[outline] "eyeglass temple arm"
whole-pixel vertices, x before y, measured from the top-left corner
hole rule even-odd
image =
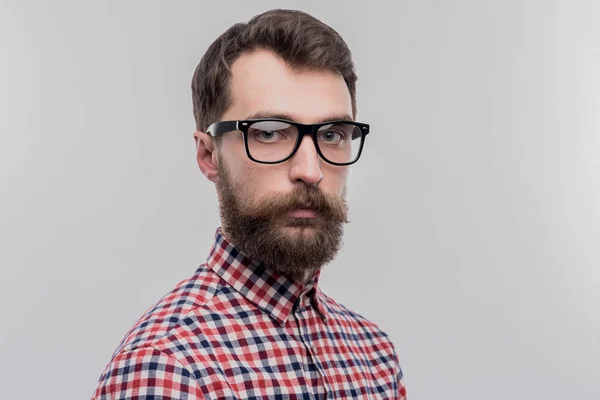
[[[238,121],[222,121],[211,124],[205,132],[213,137],[232,131],[239,129],[238,128]]]

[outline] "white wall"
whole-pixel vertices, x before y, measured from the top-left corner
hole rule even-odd
[[[345,253],[325,271],[323,286],[333,296],[377,322],[389,332],[398,349],[411,399],[599,399],[600,387],[600,1],[408,0],[394,3],[198,1],[0,2],[0,385],[3,398],[72,399],[89,397],[115,346],[140,314],[178,281],[189,276],[206,257],[218,221],[214,189],[195,167],[190,90],[191,75],[205,48],[230,25],[276,5],[304,9],[327,21],[347,39],[356,59],[359,76],[359,120],[373,124],[362,161],[354,167],[349,188],[353,222],[347,229]]]

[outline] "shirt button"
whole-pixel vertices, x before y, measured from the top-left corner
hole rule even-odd
[[[317,346],[313,346],[312,349],[314,354],[318,354],[319,352],[319,350]]]

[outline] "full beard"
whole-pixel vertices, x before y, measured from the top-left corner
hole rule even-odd
[[[227,169],[223,163],[219,171],[218,189],[222,227],[228,239],[248,258],[260,262],[266,267],[284,275],[297,275],[309,271],[317,270],[334,259],[342,246],[343,224],[347,222],[348,209],[345,198],[345,192],[341,197],[326,193],[316,187],[301,184],[290,194],[277,193],[266,196],[256,204],[252,204],[250,196],[244,196],[244,192],[235,188]],[[293,218],[287,214],[291,211],[308,207],[318,215],[314,218]]]

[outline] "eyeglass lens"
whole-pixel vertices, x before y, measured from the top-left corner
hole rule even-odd
[[[247,130],[248,149],[252,157],[258,161],[269,162],[276,162],[288,158],[293,151],[298,139],[299,132],[296,126],[280,121],[260,121],[251,124]],[[362,134],[361,129],[355,125],[344,123],[332,123],[321,127],[317,133],[317,143],[320,151],[327,160],[336,163],[347,163],[355,161],[360,150]]]

